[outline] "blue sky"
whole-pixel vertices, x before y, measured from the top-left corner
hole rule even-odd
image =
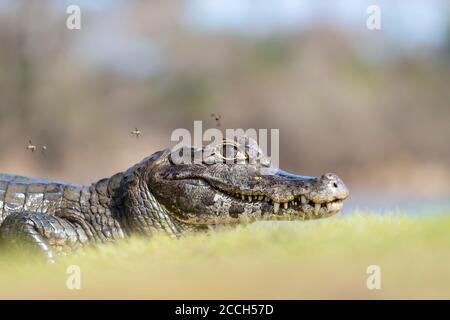
[[[263,36],[274,33],[278,34],[303,32],[317,25],[325,24],[355,35],[355,41],[361,41],[360,49],[362,55],[372,60],[412,51],[418,47],[438,48],[446,44],[449,38],[450,0],[380,0],[376,1],[364,0],[180,0],[184,6],[184,12],[181,18],[186,28],[196,32],[218,34],[235,33],[246,37]],[[91,13],[89,32],[85,33],[74,46],[78,53],[95,66],[110,68],[136,76],[145,76],[159,72],[164,63],[164,53],[159,45],[150,38],[128,32],[121,17],[134,0],[53,0],[53,14],[66,14],[65,9],[68,5],[75,4],[79,5],[82,11]],[[374,4],[380,5],[382,30],[373,32],[366,29],[367,7]],[[19,3],[15,0],[0,0],[0,11],[6,12]],[[376,46],[380,39],[386,42],[386,46]]]
[[[417,45],[436,46],[442,45],[446,40],[450,18],[449,1],[443,0],[391,0],[377,1],[355,0],[218,0],[211,1],[197,0],[187,0],[188,5],[186,11],[186,21],[194,28],[200,31],[211,32],[233,32],[258,35],[273,32],[298,32],[309,28],[315,25],[324,23],[337,26],[352,32],[360,33],[366,31],[365,22],[367,18],[366,8],[373,4],[380,6],[383,33],[400,46],[413,47]]]
[[[450,1],[446,0],[298,0],[178,0],[185,3],[185,11],[183,19],[187,27],[199,32],[216,33],[237,33],[245,35],[264,35],[268,33],[301,32],[315,25],[324,23],[346,29],[346,31],[359,33],[365,31],[366,9],[369,5],[375,4],[380,6],[382,15],[382,32],[388,39],[402,47],[429,46],[438,47],[444,44],[448,36],[450,13]],[[132,4],[134,0],[53,0],[55,10],[73,4],[78,4],[82,9],[99,14],[105,14],[124,10],[127,5]],[[17,0],[0,0],[0,10],[4,11],[17,4]]]

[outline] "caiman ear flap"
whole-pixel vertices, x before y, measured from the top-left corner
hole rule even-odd
[[[137,164],[129,169],[124,173],[121,185],[122,194],[123,194],[122,202],[125,218],[129,226],[135,231],[148,235],[155,231],[171,228],[161,221],[160,214],[164,210],[149,189],[148,184],[148,177],[152,164],[160,159],[163,154],[169,150],[165,150],[156,153]],[[161,159],[163,162],[168,160]]]

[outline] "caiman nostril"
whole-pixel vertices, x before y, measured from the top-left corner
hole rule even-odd
[[[338,186],[336,182],[334,184],[333,182],[333,187],[336,188],[338,188]]]

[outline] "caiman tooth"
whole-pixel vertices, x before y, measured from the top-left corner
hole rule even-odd
[[[306,202],[306,197],[302,195],[301,198],[301,202],[302,204],[306,204],[307,200]]]
[[[242,194],[241,197],[242,200],[245,200],[245,195]]]
[[[284,209],[288,209],[288,204],[289,203],[285,202],[284,202],[283,206],[284,204]]]
[[[331,208],[332,203],[330,202],[329,201],[326,205],[328,210],[332,209]]]
[[[270,200],[270,198],[266,196],[265,196],[264,200],[267,202],[271,201]]]
[[[318,203],[316,203],[314,209],[314,214],[317,215],[318,215],[321,207],[322,206]]]
[[[251,201],[252,201],[252,196],[250,195],[248,195],[248,200]]]
[[[275,214],[278,213],[280,205],[280,203],[274,202],[274,212]]]
[[[264,196],[260,195],[259,197],[258,195],[258,200],[263,200]]]

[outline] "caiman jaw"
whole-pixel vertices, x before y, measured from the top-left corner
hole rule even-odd
[[[244,183],[242,172],[238,174],[242,179],[237,179],[235,185],[231,179],[227,182],[208,175],[191,177],[183,175],[180,180],[168,180],[180,187],[184,196],[180,197],[183,201],[174,202],[169,200],[166,204],[169,211],[179,221],[192,225],[208,225],[235,224],[241,221],[278,220],[297,220],[314,219],[331,216],[339,212],[343,205],[343,201],[348,195],[348,190],[340,179],[335,174],[328,174],[318,177],[296,176],[280,170],[274,175],[258,176],[257,183],[252,185]],[[252,181],[256,180],[249,169],[247,180]],[[244,184],[250,187],[240,189]],[[179,193],[174,188],[172,192]]]
[[[304,195],[296,197],[292,201],[280,202],[273,201],[273,200],[266,196],[260,195],[253,195],[246,193],[242,193],[238,192],[234,194],[227,194],[245,202],[250,202],[263,201],[273,206],[273,213],[276,214],[278,213],[285,214],[287,213],[289,209],[296,210],[300,209],[303,211],[314,211],[314,214],[317,215],[322,211],[328,212],[333,211],[338,211],[342,209],[343,200],[335,200],[321,203],[317,203],[312,200],[307,199]]]
[[[229,192],[220,189],[220,191],[237,200],[247,203],[263,202],[273,206],[273,214],[286,215],[293,211],[296,212],[300,211],[305,212],[312,213],[316,216],[323,216],[336,213],[342,209],[343,205],[343,200],[336,199],[334,200],[320,203],[313,200],[309,199],[307,194],[294,197],[292,200],[279,202],[272,200],[269,196],[260,194],[255,194],[250,191],[243,191]]]

